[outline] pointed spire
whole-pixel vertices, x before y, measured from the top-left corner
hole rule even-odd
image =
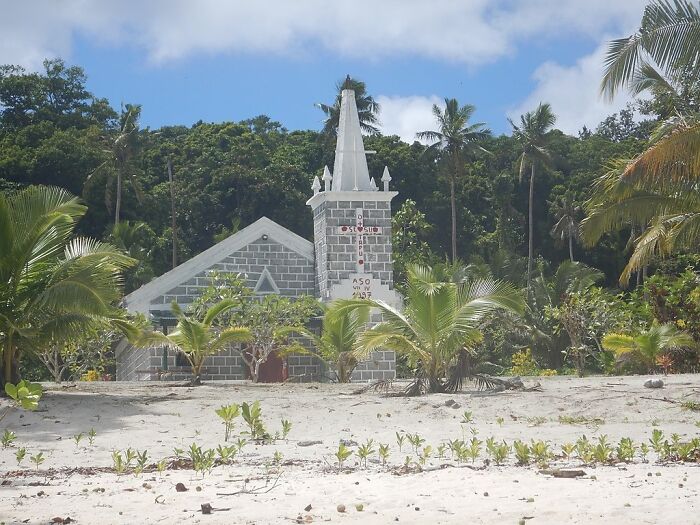
[[[344,89],[341,94],[341,103],[333,177],[332,191],[372,191],[363,142],[360,123],[356,104],[354,90]]]
[[[324,166],[323,177],[322,177],[324,184],[324,191],[331,191],[331,185],[333,178],[328,168],[328,166]]]
[[[383,190],[385,191],[389,191],[389,183],[392,179],[391,177],[387,166],[385,166],[381,180],[383,183]]]
[[[378,187],[375,181],[374,177],[373,176],[370,180],[371,188],[372,186],[372,191],[378,191]]]
[[[321,185],[317,175],[316,177],[315,175],[312,185],[313,194],[316,195],[318,194],[321,188]]]

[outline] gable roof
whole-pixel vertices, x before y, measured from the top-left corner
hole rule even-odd
[[[314,261],[314,244],[266,217],[262,218],[164,274],[152,280],[126,296],[123,300],[128,311],[147,313],[151,301],[175,287],[208,269],[228,256],[260,238],[266,234],[271,239],[276,241],[310,261]]]

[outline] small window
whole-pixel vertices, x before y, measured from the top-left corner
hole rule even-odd
[[[279,289],[266,266],[262,272],[260,276],[254,289],[254,292],[258,294],[279,294]]]

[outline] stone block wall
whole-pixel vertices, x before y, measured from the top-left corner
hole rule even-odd
[[[338,234],[338,226],[350,225],[354,226],[356,222],[356,211],[359,207],[364,210],[364,225],[382,227],[381,235],[365,235],[365,272],[372,274],[391,289],[393,289],[393,273],[391,231],[391,210],[389,201],[362,200],[354,201],[342,201],[325,200],[314,209],[314,240],[316,255],[316,286],[322,298],[327,298],[330,288],[357,271],[355,235]]]
[[[278,288],[281,296],[294,297],[304,294],[315,295],[314,262],[272,239],[264,240],[260,238],[195,276],[165,293],[151,302],[152,309],[157,310],[168,309],[173,300],[183,307],[189,305],[211,282],[209,274],[214,270],[224,273],[240,273],[245,275],[247,284],[250,288],[254,288],[265,268],[267,269]]]

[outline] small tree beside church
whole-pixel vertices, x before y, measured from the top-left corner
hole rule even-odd
[[[269,294],[260,299],[252,298],[242,302],[241,307],[232,314],[232,322],[249,330],[252,338],[243,346],[242,357],[249,369],[251,380],[258,383],[260,368],[273,353],[283,356],[293,352],[304,353],[308,351],[291,337],[296,333],[302,333],[304,327],[319,310],[318,302],[311,296],[302,296],[294,300],[274,294]]]

